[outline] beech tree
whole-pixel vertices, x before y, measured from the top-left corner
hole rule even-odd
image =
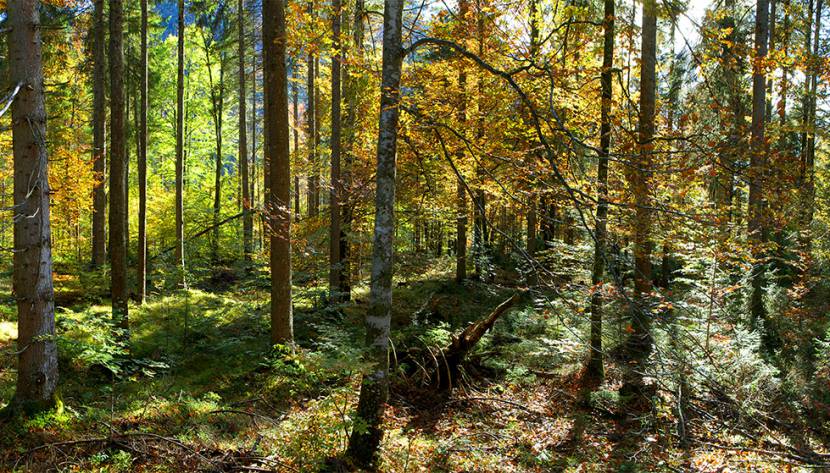
[[[357,410],[357,414],[366,424],[366,429],[353,429],[349,442],[348,455],[359,467],[368,467],[373,464],[383,433],[380,425],[389,393],[388,352],[391,320],[393,263],[396,158],[399,114],[399,101],[402,61],[402,0],[384,0],[384,19],[380,110],[377,149],[375,204],[375,220],[369,307],[365,317],[367,360],[373,363],[372,371],[363,376]]]
[[[184,183],[184,124],[185,120],[184,97],[184,66],[185,10],[184,0],[178,0],[177,7],[177,89],[176,94],[177,98],[176,115],[176,151],[175,178],[176,184],[175,207],[175,236],[176,240],[175,253],[175,261],[181,272],[182,284],[186,286],[184,244],[184,209],[183,205]]]

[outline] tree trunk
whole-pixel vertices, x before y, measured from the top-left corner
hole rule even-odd
[[[211,114],[213,118],[216,150],[214,173],[214,190],[213,213],[214,231],[211,237],[211,261],[217,263],[219,259],[218,255],[219,247],[219,228],[217,224],[220,218],[221,208],[221,182],[222,160],[222,136],[224,92],[224,61],[221,55],[219,61],[220,74],[218,86],[214,83],[212,71],[211,54],[211,39],[205,34],[205,30],[201,28],[205,52],[211,101]]]
[[[14,216],[13,291],[17,302],[18,320],[18,370],[15,396],[10,405],[12,409],[41,410],[49,407],[53,402],[58,379],[58,362],[55,336],[54,296],[53,292],[47,147],[45,140],[46,124],[41,56],[40,21],[37,0],[10,0],[7,5],[9,80],[17,94],[11,103],[14,173],[14,205],[17,212]]]
[[[186,286],[184,251],[183,197],[184,183],[184,59],[185,11],[184,0],[178,0],[177,37],[177,88],[176,141],[176,163],[175,167],[176,181],[175,212],[176,212],[175,231],[176,238],[175,263],[181,271],[182,287]]]
[[[786,113],[789,78],[789,67],[785,65],[783,69],[780,84],[780,97],[777,106],[777,110],[781,126],[786,125]],[[790,31],[790,0],[784,0],[784,10],[783,27],[783,37],[782,41],[783,49],[783,56],[788,57],[789,53]]]
[[[394,218],[397,130],[399,117],[399,100],[402,63],[402,0],[385,0],[383,41],[381,94],[377,156],[375,219],[370,300],[365,322],[366,326],[367,360],[374,363],[373,371],[363,376],[357,414],[366,425],[366,429],[354,429],[349,442],[348,455],[358,467],[368,468],[373,464],[383,434],[381,423],[389,392],[388,365],[388,349],[391,320],[394,232]]]
[[[488,280],[490,276],[487,262],[489,242],[486,213],[486,197],[483,187],[485,172],[481,159],[478,159],[476,169],[476,181],[473,199],[473,255],[476,277],[481,280]],[[478,112],[476,131],[476,139],[479,146],[484,146],[485,125],[484,121],[485,117],[483,102],[484,92],[484,73],[478,69],[477,90]],[[482,0],[476,0],[477,33],[478,45],[478,56],[484,59],[485,37],[485,14],[482,8]]]
[[[251,100],[251,167],[252,172],[251,187],[252,205],[258,208],[264,207],[264,196],[266,195],[264,181],[261,196],[263,204],[261,206],[259,198],[256,193],[257,174],[257,88],[257,69],[256,38],[254,38],[252,47],[253,53],[251,56],[252,63],[251,84],[252,93]],[[264,228],[262,225],[264,221],[260,210],[260,231],[258,237],[258,249],[264,248]],[[263,176],[268,175],[263,165]]]
[[[239,130],[238,159],[240,164],[243,210],[245,214],[243,218],[243,253],[245,261],[251,261],[253,230],[253,219],[251,211],[252,205],[252,197],[250,192],[249,175],[249,159],[248,161],[246,110],[247,101],[246,90],[245,55],[245,15],[244,0],[238,0],[237,4],[238,14],[238,61],[239,69],[238,74],[239,86]]]
[[[535,255],[537,243],[537,224],[538,215],[537,208],[539,197],[536,188],[535,177],[532,172],[528,184],[529,189],[527,198],[526,237],[526,250],[530,265],[527,280],[529,286],[535,286],[538,282],[538,275],[536,269]],[[531,0],[529,5],[530,27],[530,53],[531,59],[535,61],[538,53],[539,27],[539,17],[538,6],[539,0]],[[533,162],[537,157],[536,153],[531,153],[525,158]],[[524,113],[525,121],[529,122],[527,115],[528,111],[525,109]]]
[[[299,154],[299,94],[297,82],[297,74],[298,66],[293,68],[294,79],[291,83],[293,108],[293,153],[295,161],[300,159]],[[300,184],[299,173],[295,171],[294,180],[294,191],[293,195],[294,201],[294,217],[295,221],[300,221]]]
[[[465,184],[460,170],[456,180],[456,238],[455,245],[456,267],[456,282],[461,283],[466,279],[467,219],[467,201]],[[456,121],[460,124],[466,123],[467,105],[466,87],[467,83],[467,74],[463,60],[458,62],[459,72],[458,78],[459,98]],[[466,37],[467,33],[466,23],[469,10],[469,4],[467,0],[459,0],[459,25],[456,31],[459,37]],[[464,143],[459,143],[456,153],[456,162],[460,166],[464,159]]]
[[[767,147],[765,141],[765,106],[766,86],[764,63],[767,53],[768,18],[769,19],[768,0],[757,0],[756,7],[755,36],[755,56],[753,68],[752,120],[751,129],[749,180],[749,202],[748,235],[755,264],[752,271],[751,278],[750,312],[752,325],[763,324],[762,335],[762,347],[769,354],[774,344],[767,322],[763,298],[763,289],[765,272],[763,260],[764,256],[763,247],[766,238],[764,192],[764,185],[767,163]]]
[[[140,96],[139,118],[137,140],[138,138],[137,156],[139,199],[137,256],[138,260],[137,269],[138,299],[139,303],[144,303],[146,296],[147,252],[146,217],[147,183],[147,144],[148,140],[147,129],[148,99],[148,53],[147,44],[148,10],[147,0],[140,0],[141,14],[141,25],[140,76],[139,80]]]
[[[127,205],[126,170],[127,172],[126,154],[124,70],[123,37],[123,0],[109,0],[109,27],[110,33],[109,56],[110,88],[110,137],[111,161],[110,184],[110,208],[109,212],[112,308],[113,321],[121,331],[120,338],[127,341],[129,337],[127,270],[127,242],[128,238],[126,226]]]
[[[340,210],[340,197],[342,193],[341,170],[341,76],[341,49],[340,38],[341,16],[341,0],[332,0],[332,30],[334,54],[332,58],[331,73],[331,143],[330,166],[330,201],[329,276],[329,290],[331,301],[341,301],[342,259],[340,252],[342,235],[342,226]]]
[[[95,174],[96,182],[93,191],[92,248],[92,266],[97,267],[105,263],[106,259],[106,209],[107,205],[106,184],[106,75],[105,50],[104,0],[94,0],[94,15],[93,38],[94,43],[93,104],[93,170]]]
[[[307,79],[306,124],[306,144],[308,147],[308,163],[307,198],[307,212],[310,217],[316,217],[318,213],[318,209],[315,203],[316,187],[319,183],[316,179],[317,157],[317,144],[316,139],[317,133],[316,126],[317,128],[315,105],[316,105],[315,94],[316,87],[315,76],[315,60],[313,54],[308,54],[307,63]],[[308,14],[311,18],[314,13],[314,2],[308,2]]]
[[[318,55],[315,59],[314,74],[315,79],[314,96],[315,127],[314,142],[314,146],[316,159],[313,168],[314,192],[313,196],[315,211],[314,215],[318,216],[321,209],[321,191],[322,187],[321,172],[321,163],[319,162],[321,155],[321,142],[322,114],[320,68],[320,59]]]
[[[651,322],[651,314],[649,296],[652,288],[651,267],[651,222],[652,218],[649,193],[654,146],[656,86],[656,0],[644,0],[643,7],[638,138],[640,150],[640,158],[637,166],[629,169],[629,182],[634,195],[635,211],[633,224],[634,250],[634,293],[631,308],[631,331],[626,347],[631,361],[624,374],[623,385],[620,390],[622,394],[633,395],[635,402],[640,402],[644,394],[643,373],[646,361],[651,351],[652,343],[650,330]]]
[[[343,267],[341,274],[341,290],[344,302],[351,299],[351,250],[348,238],[348,234],[351,228],[353,208],[354,204],[352,200],[352,168],[355,152],[356,128],[358,109],[358,97],[361,82],[357,75],[350,72],[353,64],[363,59],[363,45],[364,33],[363,22],[364,4],[363,0],[355,0],[352,21],[352,39],[353,45],[352,60],[344,69],[344,83],[346,99],[346,112],[344,128],[346,134],[345,145],[345,164],[342,177],[342,225],[340,245],[340,254]],[[354,66],[356,72],[359,66]]]
[[[262,8],[265,109],[265,151],[270,163],[270,191],[266,208],[270,223],[271,259],[271,341],[275,344],[293,345],[293,327],[291,285],[290,202],[290,162],[288,120],[287,75],[285,59],[286,33],[284,2],[280,0],[264,0]]]
[[[604,0],[603,43],[603,61],[601,75],[601,108],[600,131],[600,150],[597,171],[597,203],[595,233],[595,248],[592,275],[590,353],[586,376],[600,382],[604,376],[603,363],[602,326],[603,319],[602,308],[602,284],[605,270],[608,210],[608,165],[611,137],[611,109],[613,98],[612,70],[613,66],[615,26],[615,0]]]
[[[724,77],[732,118],[732,122],[728,129],[728,134],[723,141],[718,156],[718,167],[712,188],[712,199],[719,212],[719,223],[723,240],[728,236],[728,225],[732,218],[732,211],[734,188],[734,170],[738,161],[744,129],[743,125],[744,113],[742,97],[743,93],[739,79],[743,74],[740,54],[736,53],[735,45],[739,36],[739,25],[735,19],[737,14],[735,0],[727,0],[725,6],[727,15],[720,23],[721,29],[726,30],[725,35],[728,41],[723,42],[721,52],[721,60],[724,70]]]
[[[815,25],[813,37],[812,51],[809,59],[805,81],[805,94],[804,129],[802,136],[803,184],[803,219],[802,226],[807,235],[805,239],[805,249],[809,252],[811,248],[811,239],[809,230],[813,220],[815,201],[815,155],[816,131],[817,84],[820,50],[821,17],[823,4],[823,0],[817,0],[815,7]],[[810,49],[809,36],[807,44]]]
[[[768,47],[768,51],[774,53],[775,49],[776,31],[777,1],[775,0],[769,0],[769,20]],[[772,91],[774,74],[771,74],[766,81],[766,100],[765,120],[768,124],[773,116],[772,103]]]

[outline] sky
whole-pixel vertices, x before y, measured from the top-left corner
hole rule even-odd
[[[699,25],[701,25],[706,9],[713,3],[708,0],[689,0],[686,12],[680,15],[677,23],[678,29],[678,33],[675,38],[675,52],[678,53],[686,47],[686,41],[693,46],[699,41]]]

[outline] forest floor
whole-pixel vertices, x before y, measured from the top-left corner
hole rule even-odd
[[[262,272],[210,280],[168,296],[152,296],[145,305],[131,307],[131,361],[127,364],[110,338],[106,300],[83,288],[96,284],[93,276],[56,275],[62,410],[0,426],[0,471],[182,472],[187,471],[318,471],[344,450],[351,429],[361,370],[359,359],[361,317],[366,298],[365,288],[355,289],[355,305],[339,309],[328,307],[313,284],[296,290],[295,327],[299,348],[295,353],[268,345],[267,278]],[[395,383],[385,423],[381,470],[398,472],[643,471],[808,471],[806,458],[798,452],[823,450],[813,439],[795,439],[793,430],[748,423],[713,408],[709,399],[695,399],[688,425],[690,444],[680,449],[671,397],[658,391],[652,412],[635,424],[617,414],[619,368],[610,363],[605,383],[585,402],[579,402],[581,363],[586,353],[572,327],[585,327],[584,317],[562,304],[527,301],[507,313],[471,356],[465,378],[450,396],[440,396],[404,378]],[[447,263],[408,270],[409,277],[396,281],[393,341],[416,340],[426,346],[439,346],[468,323],[483,316],[515,291],[507,274],[488,284],[470,281],[461,286],[452,282]],[[14,312],[6,275],[0,281],[0,400],[8,400],[14,391]]]

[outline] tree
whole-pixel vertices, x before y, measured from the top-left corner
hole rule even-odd
[[[332,29],[334,54],[332,58],[331,73],[331,117],[330,194],[329,285],[330,298],[334,301],[342,300],[341,291],[342,269],[341,241],[344,237],[342,229],[340,197],[342,193],[341,170],[341,64],[341,46],[340,33],[342,9],[340,0],[333,0]]]
[[[763,323],[762,344],[765,351],[769,354],[776,343],[772,338],[771,328],[766,318],[763,297],[763,290],[765,271],[763,261],[763,248],[766,238],[764,192],[764,183],[766,171],[768,150],[765,140],[765,114],[766,98],[765,59],[767,55],[767,42],[769,15],[769,0],[757,0],[756,9],[754,48],[755,52],[752,79],[752,115],[750,148],[748,221],[748,233],[752,254],[755,261],[751,275],[750,306],[751,324],[756,327],[758,323]]]
[[[15,395],[10,405],[12,409],[41,410],[53,403],[58,380],[58,365],[55,327],[50,220],[50,191],[48,177],[47,145],[45,141],[46,123],[41,55],[40,19],[37,0],[10,0],[7,5],[9,35],[8,40],[9,78],[16,95],[12,95],[12,123],[14,174],[14,259],[13,288],[17,303],[18,325],[18,369]]]
[[[455,279],[457,283],[463,282],[466,277],[467,224],[467,200],[464,178],[460,173],[456,178],[456,268]],[[466,122],[466,91],[467,75],[463,61],[459,65],[458,85],[460,93],[456,119],[460,125]],[[469,4],[467,0],[459,0],[459,37],[465,37],[467,33],[466,22],[469,11]],[[464,157],[463,145],[459,145],[456,154],[456,161],[460,163]]]
[[[148,89],[148,51],[147,47],[148,9],[147,0],[140,0],[141,14],[141,42],[139,74],[140,100],[140,107],[137,140],[138,138],[138,150],[137,158],[139,201],[137,254],[138,254],[137,274],[138,280],[138,299],[142,304],[146,297],[147,251],[146,219],[147,195],[147,139]]]
[[[295,65],[292,69],[293,78],[291,82],[292,100],[293,124],[292,128],[293,136],[293,152],[295,159],[299,159],[299,88],[297,82],[299,79],[297,72],[299,68]],[[299,221],[300,217],[300,185],[299,172],[294,172],[294,190],[293,194],[294,202],[294,217],[295,221]]]
[[[726,16],[721,20],[720,25],[725,34],[726,40],[722,42],[720,59],[722,65],[729,109],[732,120],[722,144],[722,149],[718,156],[718,168],[713,188],[713,200],[720,213],[722,232],[726,231],[727,225],[732,218],[733,193],[735,193],[734,176],[735,165],[739,160],[739,152],[744,134],[744,104],[740,78],[743,74],[742,58],[737,50],[738,41],[741,36],[738,22],[736,20],[736,5],[734,0],[727,0],[725,4]]]
[[[643,6],[638,134],[639,158],[635,166],[631,166],[628,170],[629,185],[633,194],[635,208],[633,220],[634,266],[634,293],[631,308],[631,322],[630,334],[626,344],[628,355],[632,361],[624,374],[624,383],[620,390],[624,394],[640,397],[644,394],[643,377],[643,368],[652,348],[651,332],[651,314],[649,297],[652,287],[651,260],[651,224],[652,214],[649,201],[650,179],[654,149],[656,86],[656,0],[644,0]]]
[[[597,171],[597,206],[594,236],[595,240],[594,257],[592,273],[590,352],[586,374],[595,380],[603,379],[602,312],[602,283],[605,270],[608,209],[608,165],[611,136],[611,109],[613,97],[612,75],[614,52],[615,5],[614,0],[604,0],[603,41],[603,59],[601,75],[600,150]]]
[[[489,239],[487,224],[487,215],[486,208],[487,202],[483,183],[486,173],[482,160],[479,159],[476,166],[476,184],[473,197],[473,255],[476,277],[481,280],[489,280],[490,276],[487,262]],[[477,90],[478,96],[478,113],[476,131],[476,140],[480,145],[484,145],[485,131],[484,95],[484,75],[478,70]],[[485,45],[486,41],[485,32],[485,13],[482,0],[476,0],[478,57],[484,58]]]
[[[97,181],[93,191],[92,244],[92,265],[97,267],[106,261],[106,212],[107,200],[105,184],[106,180],[106,107],[105,86],[106,76],[105,51],[104,0],[95,0],[94,4],[93,47],[94,52],[93,95],[93,166]]]
[[[223,44],[216,44],[215,37],[218,32],[227,31],[224,21],[224,7],[220,4],[214,11],[204,10],[199,18],[200,32],[202,36],[202,46],[205,57],[211,105],[211,112],[214,129],[215,148],[214,165],[213,220],[211,240],[211,259],[215,264],[219,259],[219,223],[221,212],[221,207],[223,156],[223,131],[225,54],[223,50],[218,51],[218,58],[219,74],[218,83],[214,80],[212,56],[214,49],[222,48]]]
[[[250,210],[252,203],[249,180],[249,163],[247,143],[246,105],[247,101],[246,90],[245,55],[245,15],[244,0],[238,0],[237,4],[238,16],[238,38],[239,90],[239,131],[238,160],[240,164],[243,211],[243,253],[246,261],[250,261],[252,252],[253,220]]]
[[[307,185],[307,212],[310,217],[317,217],[319,210],[319,174],[317,162],[318,135],[318,130],[319,124],[317,120],[316,105],[316,101],[315,58],[313,53],[309,50],[307,61],[307,76],[306,127],[306,143],[308,147],[308,159],[309,173]],[[309,21],[312,21],[314,16],[314,1],[308,2],[307,11]]]
[[[802,189],[803,212],[802,225],[809,235],[809,228],[812,224],[814,214],[815,194],[815,176],[816,118],[817,86],[818,75],[817,71],[820,54],[819,48],[820,44],[821,20],[823,1],[817,0],[815,7],[815,31],[812,35],[813,41],[812,47],[810,43],[812,22],[808,20],[805,46],[809,54],[809,61],[807,65],[807,72],[805,76],[803,109],[802,114],[801,157],[802,181],[804,185]],[[808,8],[807,16],[812,19],[811,12]],[[811,242],[808,235],[806,242]]]
[[[367,361],[374,363],[372,371],[363,376],[356,415],[367,424],[365,429],[354,429],[349,442],[348,455],[358,467],[369,467],[373,462],[383,434],[380,424],[389,393],[388,362],[389,335],[391,323],[394,231],[395,183],[400,84],[402,64],[402,0],[385,0],[382,63],[381,94],[377,154],[375,212],[370,298],[365,320],[367,352]]]
[[[123,42],[123,0],[109,0],[109,27],[110,33],[109,56],[110,88],[110,142],[111,158],[110,181],[110,209],[109,213],[112,308],[113,320],[122,332],[123,339],[128,340],[129,319],[128,314],[127,259],[127,243],[128,237],[126,216],[128,211],[127,204],[127,162],[125,116],[124,65]]]
[[[271,270],[271,341],[275,344],[293,345],[293,325],[291,287],[290,200],[290,164],[288,118],[287,75],[285,56],[286,34],[284,3],[279,0],[264,0],[262,7],[263,29],[263,57],[265,105],[265,151],[270,167],[270,193],[267,197],[266,212],[268,216],[271,246],[270,262]]]
[[[183,193],[184,189],[184,49],[185,27],[185,7],[184,0],[178,0],[177,35],[177,95],[176,118],[176,152],[175,177],[176,183],[175,210],[176,214],[175,229],[176,238],[175,257],[175,263],[181,271],[182,285],[186,287],[184,251]]]
[[[363,26],[364,4],[363,0],[355,0],[352,16],[352,44],[351,57],[348,65],[344,69],[344,79],[346,110],[344,128],[346,134],[345,145],[345,165],[343,171],[341,188],[343,192],[341,199],[342,224],[340,245],[340,256],[342,263],[341,279],[340,288],[343,295],[342,300],[347,301],[351,298],[351,274],[350,247],[348,235],[351,226],[354,204],[352,191],[353,177],[352,171],[356,146],[356,129],[361,81],[358,76],[359,72],[356,64],[363,59],[363,50],[364,30]]]

